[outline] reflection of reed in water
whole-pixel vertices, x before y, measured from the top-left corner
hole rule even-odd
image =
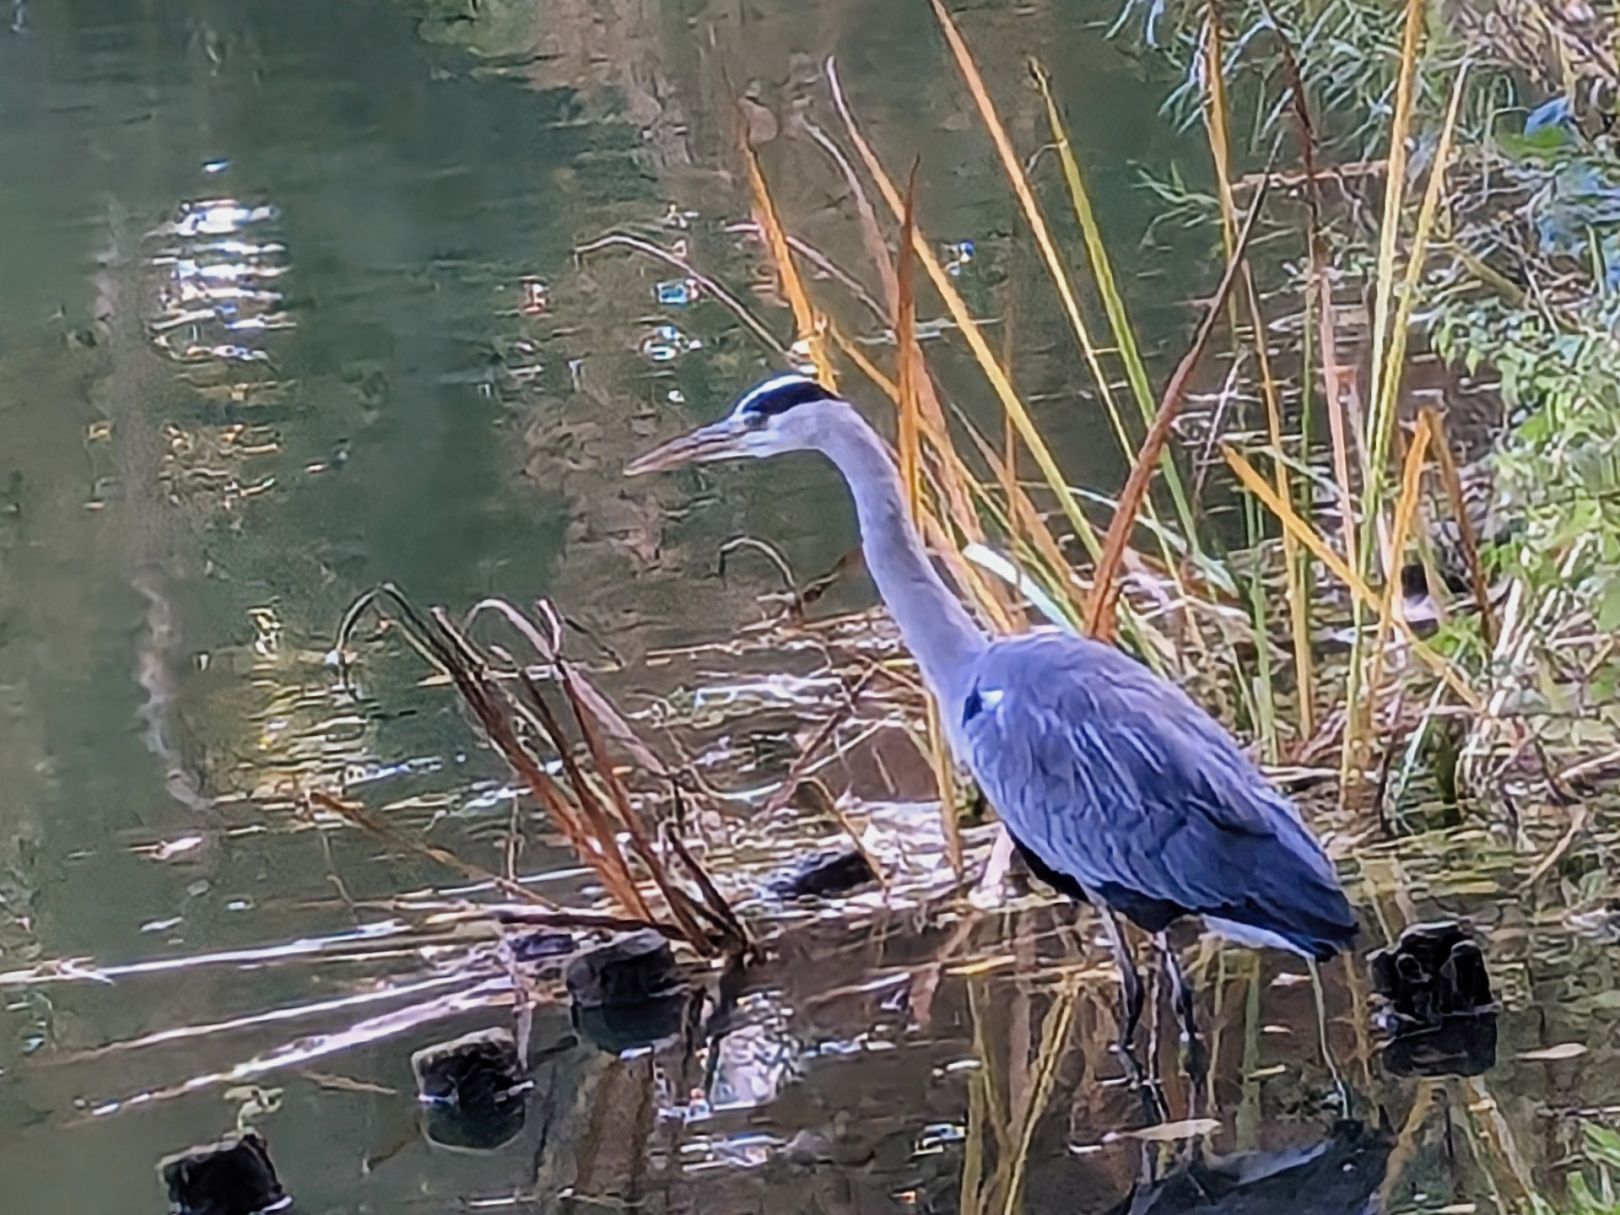
[[[137,647],[136,678],[146,697],[137,711],[143,727],[141,736],[148,750],[162,763],[164,786],[175,800],[195,812],[207,812],[212,804],[204,791],[200,774],[187,762],[175,736],[180,717],[175,710],[176,695],[175,662],[178,639],[172,605],[163,585],[163,577],[154,567],[143,567],[132,574],[131,583],[147,603]]]

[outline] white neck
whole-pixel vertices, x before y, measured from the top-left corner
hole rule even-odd
[[[967,690],[964,683],[972,663],[985,649],[989,640],[940,577],[925,552],[904,501],[899,475],[884,445],[872,429],[851,408],[849,420],[825,431],[818,446],[841,471],[855,501],[866,564],[880,593],[931,690],[949,710]]]

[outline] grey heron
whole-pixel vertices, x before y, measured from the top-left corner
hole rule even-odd
[[[1196,1038],[1190,993],[1165,934],[1172,921],[1199,916],[1210,929],[1246,945],[1277,947],[1319,962],[1349,947],[1358,927],[1330,860],[1289,801],[1272,787],[1226,731],[1179,688],[1112,646],[1058,631],[992,638],[979,627],[931,564],[909,515],[897,470],[885,444],[851,405],[805,375],[786,374],[767,379],[740,397],[726,417],[652,450],[626,468],[633,475],[704,461],[819,451],[839,469],[854,499],[866,565],[940,709],[951,747],[972,773],[1034,873],[1054,888],[1097,907],[1120,970],[1123,999],[1120,1037],[1127,1054],[1142,1010],[1143,989],[1114,912],[1153,935],[1173,984],[1176,1008],[1189,1039]]]

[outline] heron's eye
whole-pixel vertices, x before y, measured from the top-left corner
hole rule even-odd
[[[768,420],[767,415],[760,411],[749,409],[742,412],[742,421],[749,430],[763,430]]]

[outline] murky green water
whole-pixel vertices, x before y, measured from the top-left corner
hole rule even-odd
[[[1077,479],[1118,480],[1060,320],[1031,284],[1038,268],[925,5],[629,0],[421,7],[404,0],[10,2],[0,51],[0,1210],[161,1210],[156,1160],[230,1129],[252,1083],[280,1104],[253,1116],[301,1210],[1092,1211],[1321,1211],[1518,1209],[1529,1186],[1553,1188],[1580,1137],[1572,1115],[1614,1110],[1611,945],[1567,932],[1556,881],[1512,897],[1536,859],[1481,831],[1357,850],[1368,934],[1443,910],[1482,919],[1505,1004],[1495,1069],[1474,1080],[1393,1077],[1369,1038],[1361,965],[1328,976],[1331,1035],[1370,1131],[1334,1130],[1306,987],[1285,961],[1206,958],[1214,1153],[1269,1152],[1286,1197],[1240,1192],[1151,1137],[1111,1055],[1108,969],[1062,907],[928,915],[917,892],[775,917],[779,957],[746,979],[726,1034],[619,1060],[573,1042],[565,1011],[539,1015],[537,1089],[520,1136],[492,1154],[452,1153],[422,1137],[407,1059],[416,1047],[508,1019],[509,984],[486,942],[424,923],[443,870],[358,832],[298,817],[301,784],[335,778],[395,824],[494,868],[512,804],[505,776],[443,694],[402,661],[357,706],[323,661],[341,608],[368,584],[394,579],[426,603],[552,596],[581,627],[581,652],[618,656],[604,677],[628,709],[674,713],[727,789],[774,777],[826,698],[825,658],[817,647],[706,649],[757,626],[778,575],[746,552],[716,575],[720,543],[743,532],[773,539],[803,578],[829,568],[852,544],[852,519],[823,471],[807,463],[627,485],[617,471],[629,454],[701,417],[779,359],[713,295],[619,244],[574,254],[610,232],[684,251],[784,340],[791,325],[768,291],[735,153],[734,92],[794,230],[876,293],[840,174],[803,124],[841,135],[821,67],[834,54],[854,110],[891,167],[919,154],[923,226],[959,268],[962,291],[1011,338],[1017,372]],[[1021,66],[1031,52],[1053,65],[1144,327],[1173,350],[1187,320],[1176,300],[1203,287],[1180,251],[1138,249],[1151,213],[1135,166],[1203,173],[1198,144],[1181,142],[1154,113],[1163,89],[1102,39],[1111,5],[1040,0],[963,14],[1022,148],[1040,145],[1039,113]],[[928,780],[879,711],[860,747],[824,775],[903,824]],[[853,297],[823,283],[838,320],[856,335],[880,332]],[[543,885],[578,882],[542,840],[524,858]],[[985,394],[963,364],[947,385],[973,415]],[[826,611],[867,601],[859,582],[838,587]]]

